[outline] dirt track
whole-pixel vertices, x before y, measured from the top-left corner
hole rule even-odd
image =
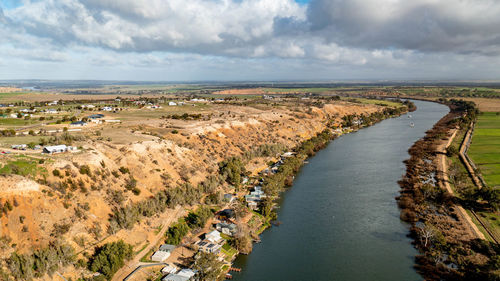
[[[439,182],[441,187],[445,189],[449,194],[454,195],[454,193],[449,183],[448,172],[448,168],[446,156],[446,150],[450,145],[455,137],[458,131],[459,130],[455,129],[448,140],[443,142],[438,148],[438,152],[440,152],[440,154],[437,159],[438,159],[438,163],[437,167],[438,171],[437,176],[442,178]],[[485,240],[486,239],[484,235],[478,228],[467,213],[463,207],[456,205],[457,213],[461,218],[469,227],[470,234],[475,237],[481,239]]]
[[[141,265],[140,259],[159,243],[159,241],[165,237],[165,234],[169,227],[171,223],[175,221],[180,217],[184,215],[185,210],[181,207],[177,207],[172,215],[164,223],[162,228],[152,241],[150,241],[148,246],[143,249],[142,251],[135,255],[135,257],[131,260],[123,267],[113,276],[112,281],[120,281],[127,277],[127,276],[139,266]]]

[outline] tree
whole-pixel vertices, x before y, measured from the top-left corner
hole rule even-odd
[[[239,186],[241,182],[241,174],[245,173],[245,168],[243,163],[240,158],[236,157],[232,157],[228,159],[219,163],[219,173],[225,177],[228,182],[232,184],[236,187],[240,187]]]
[[[91,259],[89,269],[95,272],[99,272],[105,276],[107,280],[111,280],[113,276],[120,268],[124,266],[126,260],[132,259],[133,251],[133,247],[122,240],[120,240],[117,242],[108,243],[100,247],[98,247],[95,252],[93,257]]]
[[[246,224],[238,224],[237,227],[237,232],[234,237],[234,238],[230,240],[231,245],[239,251],[246,254],[250,253],[252,249],[252,240],[250,236],[249,230]]]
[[[421,242],[423,242],[423,246],[426,248],[431,245],[431,241],[435,235],[435,231],[433,227],[427,224],[421,225],[423,226],[418,227],[420,234]]]
[[[222,270],[223,262],[219,261],[216,255],[209,253],[199,252],[194,259],[196,259],[193,268],[198,271],[193,279],[200,281],[212,281],[217,280],[220,275],[222,274]]]
[[[261,202],[261,207],[260,205],[261,210],[261,214],[265,217],[269,217],[272,216],[273,212],[273,208],[274,204],[272,199],[270,196],[266,196]]]

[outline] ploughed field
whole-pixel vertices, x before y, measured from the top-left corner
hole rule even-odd
[[[471,158],[478,167],[484,179],[489,186],[500,186],[500,115],[495,112],[486,112],[478,116],[477,123],[474,132],[471,145],[468,153]]]

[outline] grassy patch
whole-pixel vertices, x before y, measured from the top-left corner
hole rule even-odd
[[[228,262],[232,260],[233,256],[237,254],[238,252],[237,250],[232,247],[226,242],[222,247],[221,250],[225,255],[227,257],[225,258]]]
[[[0,101],[3,101],[9,99],[9,100],[17,96],[23,95],[28,93],[24,92],[10,92],[8,93],[0,93]]]
[[[137,250],[134,255],[137,255],[138,254],[146,248],[148,244],[146,243],[143,247],[142,246],[140,250],[139,248],[138,252]]]
[[[5,127],[9,127],[24,126],[38,124],[42,122],[37,119],[32,119],[26,120],[22,118],[0,118],[0,126]]]
[[[477,212],[477,214],[483,219],[481,219],[489,229],[489,230],[493,232],[496,238],[500,238],[500,216],[497,214],[489,212]]]
[[[42,167],[38,163],[39,159],[34,158],[23,155],[17,155],[12,160],[8,160],[5,164],[1,164],[0,170],[0,174],[16,174],[24,176],[29,176],[34,177],[42,173],[48,172]]]
[[[223,233],[221,233],[220,236],[225,240],[229,240],[232,238],[230,236]]]
[[[481,224],[477,220],[472,214],[469,210],[465,209],[465,210],[473,222],[478,228],[479,230],[489,242],[493,242],[494,244],[494,241],[488,233]]]
[[[50,137],[42,136],[35,136],[27,135],[25,136],[5,137],[0,138],[0,145],[4,145],[9,146],[16,144],[28,144],[32,142],[36,143],[36,144],[40,143],[40,139],[47,139]]]
[[[498,115],[494,112],[486,112],[478,117],[477,123],[474,132],[471,145],[468,154],[472,159],[480,171],[487,184],[491,186],[500,186],[500,115]]]
[[[355,100],[360,103],[365,104],[372,104],[385,106],[396,107],[400,107],[403,105],[400,103],[387,100],[372,99],[360,98],[341,98],[344,100]]]
[[[152,256],[154,252],[154,248],[150,249],[140,260],[142,262],[154,262],[151,260],[151,256]]]

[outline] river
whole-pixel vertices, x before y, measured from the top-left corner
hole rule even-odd
[[[233,280],[287,280],[361,280],[406,281],[422,279],[413,268],[414,258],[417,253],[408,237],[408,225],[400,221],[398,208],[395,199],[400,188],[397,183],[405,172],[404,160],[409,158],[407,151],[412,144],[419,139],[441,118],[449,112],[446,106],[430,102],[414,101],[417,107],[417,111],[410,113],[413,118],[408,118],[408,114],[386,120],[357,132],[339,137],[310,159],[297,176],[291,189],[283,193],[278,212],[278,219],[282,224],[266,230],[261,236],[262,243],[255,244],[252,252],[249,256],[241,255],[236,259],[234,267],[243,268],[241,273],[232,272]],[[414,127],[410,127],[410,122],[414,122]]]

